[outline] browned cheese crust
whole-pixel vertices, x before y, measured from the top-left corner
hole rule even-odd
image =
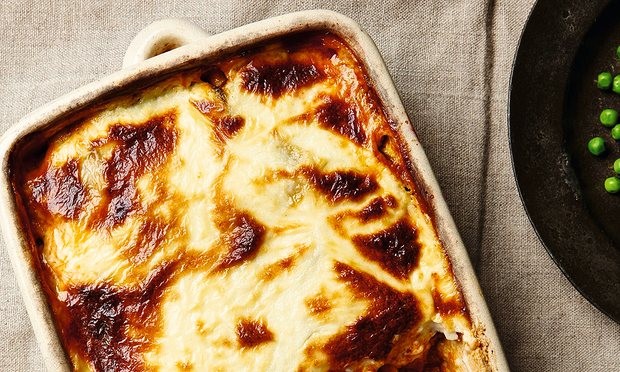
[[[317,31],[271,41],[177,75],[69,118],[65,129],[50,136],[43,132],[28,139],[12,154],[11,177],[36,265],[67,356],[76,370],[116,371],[169,370],[227,370],[243,368],[254,370],[379,370],[383,371],[462,370],[479,347],[462,297],[428,210],[423,191],[415,181],[402,141],[372,87],[364,67],[343,40],[332,34]]]

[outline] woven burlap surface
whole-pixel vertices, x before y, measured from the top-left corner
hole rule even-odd
[[[61,95],[119,69],[126,47],[137,32],[153,21],[170,17],[187,18],[211,33],[218,33],[250,22],[301,9],[325,8],[340,12],[356,20],[374,40],[383,56],[430,161],[474,264],[511,368],[516,371],[620,371],[620,327],[589,304],[569,283],[548,256],[529,223],[519,199],[511,167],[506,118],[506,108],[511,65],[521,30],[534,1],[480,0],[363,1],[201,1],[135,0],[113,1],[30,1],[3,0],[0,4],[0,123],[2,133],[30,111]],[[36,371],[44,368],[4,247],[0,247],[0,371]]]

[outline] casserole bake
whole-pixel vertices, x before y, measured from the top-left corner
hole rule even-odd
[[[203,43],[224,47],[217,52],[202,45],[189,46],[154,59],[101,84],[102,89],[71,108],[57,102],[57,115],[31,120],[28,131],[9,133],[3,142],[7,200],[12,202],[14,220],[4,226],[16,239],[13,259],[28,303],[38,307],[30,312],[34,324],[47,323],[39,334],[52,367],[67,366],[60,343],[74,369],[117,370],[156,369],[227,369],[243,367],[258,370],[324,369],[385,370],[399,369],[499,370],[506,369],[493,329],[455,230],[394,92],[383,85],[387,76],[371,43],[349,19],[330,12],[316,11],[295,14],[252,25]]]

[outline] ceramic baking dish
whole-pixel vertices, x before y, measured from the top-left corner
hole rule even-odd
[[[508,367],[489,313],[465,249],[426,157],[411,125],[382,59],[372,40],[350,19],[333,11],[314,10],[288,14],[258,22],[212,36],[208,35],[198,27],[181,20],[169,20],[156,22],[139,33],[129,47],[123,62],[123,69],[103,79],[80,88],[29,114],[5,133],[0,143],[2,166],[0,202],[5,206],[1,210],[1,225],[7,247],[32,325],[48,370],[69,370],[69,364],[56,332],[53,320],[37,275],[25,235],[20,225],[16,201],[10,180],[10,156],[13,150],[26,136],[39,131],[55,132],[67,123],[66,117],[72,113],[118,95],[134,87],[144,86],[180,70],[184,70],[227,53],[231,53],[259,42],[290,33],[314,30],[330,31],[345,40],[360,58],[369,75],[369,79],[383,104],[388,116],[393,119],[404,140],[422,194],[427,194],[439,236],[451,261],[454,273],[461,287],[476,334],[482,341],[492,370],[507,371]]]

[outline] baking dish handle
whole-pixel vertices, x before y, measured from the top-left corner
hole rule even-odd
[[[210,35],[201,28],[186,20],[180,19],[167,19],[158,21],[152,23],[143,29],[134,37],[127,50],[123,59],[122,67],[127,68],[153,57],[184,45],[199,42],[210,36]]]

